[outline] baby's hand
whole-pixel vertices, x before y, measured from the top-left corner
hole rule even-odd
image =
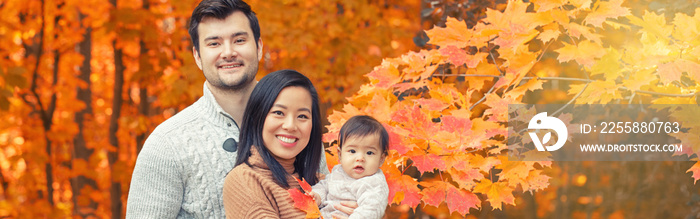
[[[312,191],[310,192],[313,197],[314,200],[317,205],[318,206],[322,204],[322,201],[320,195],[315,192]]]

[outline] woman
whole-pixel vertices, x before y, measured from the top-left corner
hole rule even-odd
[[[260,80],[252,92],[244,114],[240,138],[240,146],[235,167],[226,177],[223,190],[226,218],[304,218],[306,213],[293,207],[293,202],[286,189],[301,187],[292,176],[306,179],[312,186],[319,181],[317,174],[322,153],[320,112],[317,92],[308,78],[294,70],[281,70],[269,74]]]

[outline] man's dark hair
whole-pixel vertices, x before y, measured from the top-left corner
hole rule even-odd
[[[250,166],[248,159],[251,155],[250,148],[255,147],[272,173],[273,177],[277,184],[285,188],[289,188],[289,184],[286,179],[287,173],[280,163],[276,160],[271,153],[265,146],[262,134],[266,118],[268,114],[279,94],[284,88],[291,87],[300,87],[305,89],[310,93],[312,100],[312,110],[311,108],[312,126],[309,142],[301,152],[297,155],[294,163],[295,171],[299,173],[299,176],[305,179],[312,185],[318,182],[319,180],[316,174],[320,167],[320,163],[323,149],[323,145],[321,140],[322,132],[322,128],[318,96],[317,92],[312,83],[307,77],[296,71],[292,70],[279,70],[271,73],[263,77],[254,88],[247,103],[244,113],[239,139],[240,141],[237,158],[235,166],[245,163]]]
[[[382,152],[382,154],[387,155],[388,153],[389,138],[388,133],[382,124],[371,116],[363,115],[357,115],[359,116],[354,116],[344,123],[340,130],[339,139],[339,148],[343,149],[342,148],[347,139],[351,137],[364,137],[368,135],[375,134],[379,134]]]
[[[199,39],[198,26],[202,19],[209,17],[222,20],[237,11],[242,12],[247,17],[250,24],[250,27],[253,32],[256,45],[257,47],[260,36],[260,28],[258,20],[255,13],[246,2],[239,0],[202,0],[194,10],[191,16],[188,31],[196,51],[199,52]]]

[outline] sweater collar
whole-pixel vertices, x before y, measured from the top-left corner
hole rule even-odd
[[[221,124],[224,127],[229,127],[235,123],[235,122],[231,115],[224,111],[222,107],[218,103],[209,89],[205,81],[203,88],[203,95],[199,102],[201,102],[202,109],[206,111],[202,114],[207,116],[211,119],[217,124]]]
[[[268,166],[264,161],[262,157],[255,146],[254,146],[250,148],[251,154],[249,158],[249,163],[254,166],[260,168],[269,170]],[[285,159],[272,155],[277,162],[280,163],[285,170],[288,174],[293,174],[295,171],[294,163],[296,159],[296,157],[289,159]]]

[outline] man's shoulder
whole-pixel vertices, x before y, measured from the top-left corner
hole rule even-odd
[[[168,135],[173,132],[183,132],[187,130],[193,128],[187,124],[189,124],[197,122],[203,119],[203,112],[197,109],[196,102],[164,121],[155,128],[151,135]]]

